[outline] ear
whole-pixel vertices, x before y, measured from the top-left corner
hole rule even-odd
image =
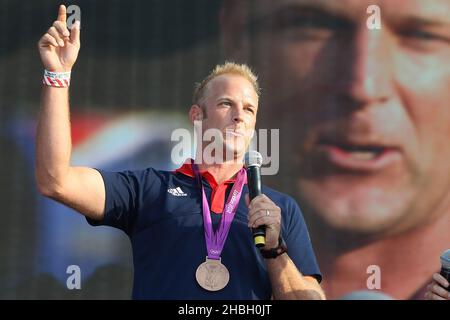
[[[195,121],[202,121],[203,119],[203,109],[199,106],[195,104],[193,105],[192,105],[189,111],[189,118],[192,124],[194,124]]]

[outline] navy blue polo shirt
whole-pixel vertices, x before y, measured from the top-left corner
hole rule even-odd
[[[248,212],[244,196],[249,190],[244,184],[243,192],[222,253],[221,260],[230,272],[230,281],[224,289],[214,292],[207,291],[199,286],[195,277],[197,267],[204,262],[207,255],[203,224],[201,191],[195,178],[184,169],[173,172],[156,170],[152,168],[140,171],[110,172],[99,170],[104,180],[106,191],[105,215],[103,221],[87,220],[92,225],[106,225],[121,229],[129,236],[132,245],[134,272],[133,299],[224,299],[228,300],[241,299],[270,299],[272,292],[264,260],[254,245],[247,217]],[[320,282],[321,276],[311,244],[307,228],[297,203],[291,197],[264,186],[261,191],[281,208],[282,216],[282,233],[287,245],[289,256],[303,275],[315,276]],[[217,185],[211,187],[211,180],[202,173],[205,190],[211,208],[211,197],[214,193],[215,208],[220,207],[216,202],[225,200],[231,189],[232,183],[218,191]],[[220,220],[221,215],[211,212],[214,229]]]

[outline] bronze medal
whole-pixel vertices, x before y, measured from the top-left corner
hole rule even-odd
[[[199,265],[196,271],[196,279],[199,285],[203,288],[209,291],[218,291],[222,289],[226,286],[229,281],[230,276],[228,271],[226,267],[221,263],[221,260],[210,259],[207,257],[205,262]]]

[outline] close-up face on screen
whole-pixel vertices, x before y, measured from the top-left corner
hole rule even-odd
[[[24,1],[0,0],[0,197],[3,208],[0,230],[0,299],[69,300],[450,300],[450,0],[172,0],[130,1],[82,0],[64,3],[52,0]],[[198,309],[184,304],[173,314],[213,316],[228,310]],[[277,303],[260,305],[257,314],[271,316],[277,312]]]

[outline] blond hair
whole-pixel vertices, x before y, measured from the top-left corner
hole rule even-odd
[[[232,62],[226,62],[221,65],[217,65],[210,74],[199,83],[196,82],[193,97],[193,103],[199,105],[200,105],[205,94],[207,84],[212,80],[217,77],[221,75],[228,74],[241,76],[249,81],[253,86],[256,93],[259,99],[260,93],[260,88],[258,82],[257,77],[249,67],[245,64],[239,64]]]

